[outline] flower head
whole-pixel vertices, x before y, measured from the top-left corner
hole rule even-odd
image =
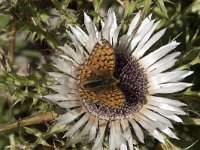
[[[172,138],[177,138],[175,134],[170,130],[173,128],[171,121],[182,122],[178,115],[185,115],[185,112],[180,108],[186,104],[178,101],[159,96],[161,94],[178,92],[192,85],[189,83],[179,82],[193,72],[185,70],[179,70],[167,71],[176,63],[176,57],[180,55],[180,52],[172,52],[179,44],[175,40],[151,52],[149,50],[162,36],[166,30],[164,29],[155,33],[154,32],[159,23],[151,19],[151,15],[145,18],[140,25],[141,16],[141,12],[137,13],[130,24],[127,32],[123,35],[119,37],[120,28],[117,24],[117,20],[114,11],[110,9],[106,17],[101,22],[102,29],[99,31],[88,15],[84,13],[84,22],[87,32],[86,32],[78,26],[71,27],[67,32],[72,42],[59,47],[64,53],[58,58],[53,58],[54,66],[59,69],[62,73],[54,72],[48,73],[56,79],[56,83],[50,87],[58,93],[44,96],[48,99],[62,107],[67,109],[67,112],[57,118],[58,123],[65,124],[74,123],[64,136],[71,136],[80,129],[80,136],[88,135],[90,140],[94,142],[93,149],[101,149],[105,137],[107,136],[109,140],[109,150],[122,149],[133,149],[133,136],[136,136],[140,142],[144,143],[144,128],[151,135],[159,141],[164,143],[164,138],[161,131]]]

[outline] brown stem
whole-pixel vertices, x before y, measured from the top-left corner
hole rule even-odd
[[[43,113],[44,112],[40,113],[39,113],[35,115],[24,118],[18,121],[12,122],[11,122],[4,124],[0,125],[0,132],[11,129],[19,127],[28,126],[26,125],[41,124],[39,123],[50,121],[56,118],[57,116],[58,118],[58,114],[54,112],[47,112]]]
[[[9,30],[11,33],[8,43],[8,54],[10,61],[11,64],[13,64],[14,59],[15,45],[16,30],[16,24],[15,20],[13,20],[10,22],[9,29]]]

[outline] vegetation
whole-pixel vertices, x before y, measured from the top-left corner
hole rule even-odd
[[[87,138],[83,139],[79,138],[78,134],[69,139],[62,137],[69,126],[57,125],[54,121],[58,114],[61,114],[66,111],[46,100],[42,97],[52,91],[46,87],[54,81],[48,76],[48,72],[54,70],[51,64],[51,56],[59,54],[57,50],[57,46],[62,45],[68,41],[68,37],[65,31],[71,25],[83,26],[83,11],[91,16],[96,25],[100,27],[100,19],[106,14],[107,10],[111,7],[115,10],[122,26],[122,32],[126,31],[129,24],[135,13],[141,10],[144,17],[151,13],[156,20],[162,20],[157,30],[167,27],[167,32],[157,45],[159,46],[175,38],[180,44],[176,50],[183,52],[174,68],[186,68],[194,71],[193,75],[187,78],[185,82],[192,82],[194,85],[186,90],[171,96],[189,105],[184,110],[189,113],[183,119],[186,123],[175,125],[174,131],[181,140],[173,140],[167,137],[165,146],[149,138],[146,139],[146,144],[139,144],[140,149],[187,149],[194,150],[199,148],[200,144],[200,113],[200,35],[199,27],[200,25],[200,0],[178,0],[174,1],[170,0],[116,0],[25,0],[0,0],[0,149],[9,149],[13,150],[20,149],[67,149],[73,150],[86,149],[90,150],[92,143],[88,143]]]

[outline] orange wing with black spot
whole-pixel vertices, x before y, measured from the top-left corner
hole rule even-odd
[[[83,66],[82,66],[80,79],[84,81],[83,82],[86,80],[91,80],[94,78],[101,76],[112,76],[114,72],[115,66],[115,58],[114,51],[112,47],[108,41],[104,40],[102,40],[102,44],[98,43],[96,43],[94,47],[90,56]]]
[[[95,69],[92,71],[98,70],[99,73],[102,73],[111,76],[113,75],[115,67],[115,58],[114,51],[112,47],[108,41],[104,40],[103,39],[102,44],[98,43],[94,46],[93,52],[91,54],[87,64],[91,69]]]
[[[125,98],[123,92],[116,86],[112,86],[114,87],[111,87],[104,91],[102,91],[98,94],[97,98],[101,104],[107,105],[108,106],[112,108],[119,108],[124,106],[125,102]]]
[[[102,84],[105,82],[101,79],[112,78],[113,77],[115,66],[115,56],[114,51],[112,47],[108,41],[102,39],[101,43],[96,43],[93,49],[93,50],[88,59],[82,66],[80,70],[79,79],[79,84],[81,88],[81,93],[85,100],[90,100],[90,101],[95,103],[97,102],[110,107],[116,108],[121,107],[123,106],[125,102],[125,98],[123,93],[122,92],[115,84],[106,86]],[[94,87],[86,88],[83,86],[89,83],[95,83],[89,85],[94,85]],[[97,83],[101,85],[97,87],[95,87],[95,86]]]

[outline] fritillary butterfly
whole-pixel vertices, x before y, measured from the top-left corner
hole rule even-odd
[[[111,45],[107,40],[103,39],[100,43],[96,43],[90,56],[89,57],[82,66],[80,70],[79,79],[80,90],[84,99],[87,100],[91,101],[93,103],[99,103],[106,106],[113,108],[119,108],[124,106],[125,102],[125,97],[123,93],[117,85],[119,81],[112,75],[114,75],[115,63],[115,56],[114,51]]]

